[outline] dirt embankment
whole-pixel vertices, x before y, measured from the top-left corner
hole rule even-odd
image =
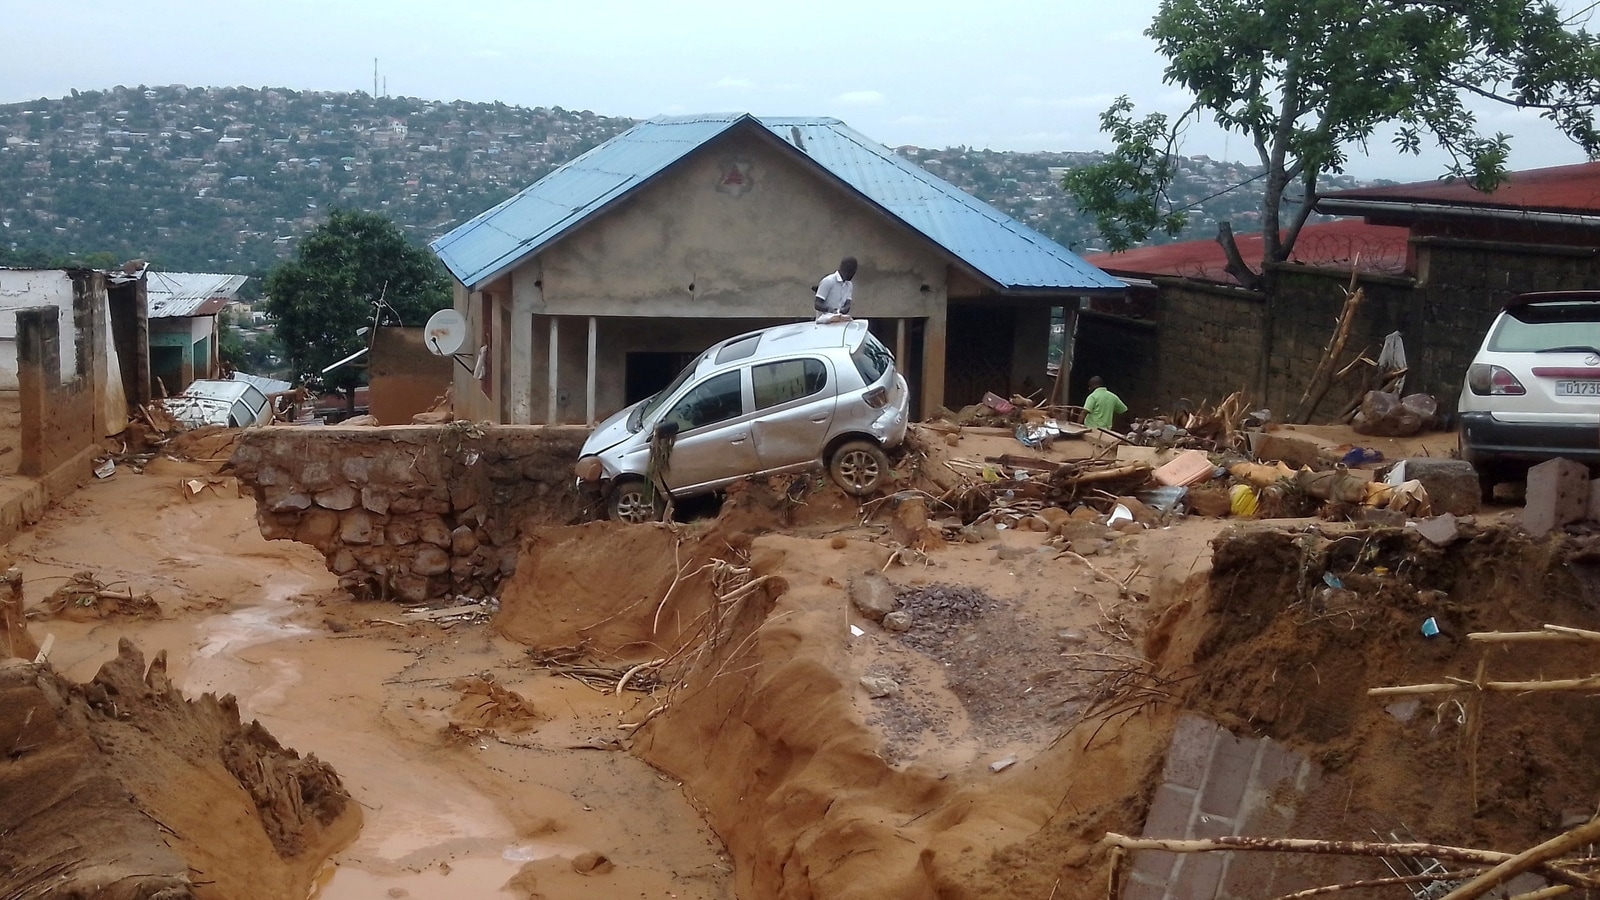
[[[1148,658],[1110,699],[1000,773],[933,755],[897,763],[882,721],[864,713],[857,679],[864,663],[846,587],[854,575],[884,568],[890,549],[863,537],[750,536],[726,521],[693,527],[624,527],[602,524],[540,530],[503,596],[500,629],[535,646],[579,646],[623,665],[666,659],[659,691],[625,719],[647,723],[634,734],[633,751],[684,782],[734,857],[740,897],[1103,897],[1111,858],[1099,840],[1108,831],[1139,832],[1180,710],[1211,716],[1241,736],[1267,736],[1308,757],[1337,789],[1336,803],[1306,800],[1295,837],[1370,839],[1374,831],[1457,845],[1520,851],[1591,810],[1600,775],[1577,750],[1600,739],[1600,711],[1572,694],[1435,696],[1400,700],[1367,696],[1368,687],[1476,677],[1504,680],[1590,675],[1593,650],[1582,644],[1485,645],[1465,639],[1472,630],[1536,630],[1544,623],[1600,628],[1600,609],[1587,570],[1569,563],[1561,542],[1536,543],[1506,527],[1465,525],[1457,542],[1440,548],[1407,529],[1340,526],[1240,527],[1215,539],[1213,565],[1159,579],[1152,599],[1119,618]],[[744,571],[741,580],[716,585],[706,576],[719,559]],[[904,659],[921,658],[940,659],[908,639]],[[1425,637],[1421,623],[1431,617],[1441,634]],[[956,566],[951,550],[935,566]]]
[[[186,700],[167,678],[164,653],[148,666],[130,642],[122,641],[118,655],[87,684],[71,683],[48,668],[14,660],[0,668],[0,745],[8,749],[0,771],[0,896],[53,897],[303,900],[324,858],[356,836],[361,814],[329,766],[281,746],[256,723],[243,724],[232,697]]]
[[[695,526],[623,526],[607,523],[539,529],[527,537],[517,572],[504,587],[497,629],[542,651],[584,645],[592,656],[621,665],[661,661],[661,688],[625,720],[647,723],[634,734],[633,751],[683,781],[735,859],[735,879],[740,897],[920,898],[1012,896],[1019,884],[1050,886],[1089,861],[1086,845],[1109,827],[1126,828],[1137,821],[1138,806],[1122,799],[1137,792],[1165,738],[1154,731],[1126,736],[1091,780],[1075,778],[1087,742],[1127,731],[1117,722],[1101,733],[1093,723],[998,775],[982,765],[889,761],[887,734],[867,720],[858,698],[864,657],[849,629],[853,622],[875,629],[851,608],[846,588],[851,578],[884,569],[891,548],[859,537],[752,536],[742,529],[771,521],[751,512],[768,504],[744,499],[718,522]],[[1093,813],[1075,821],[1082,836],[1076,851],[1025,872],[988,870],[996,851],[1037,832],[1074,801]],[[1078,896],[1061,883],[1058,896]]]
[[[1421,839],[1514,851],[1542,840],[1573,816],[1589,816],[1600,793],[1600,772],[1580,749],[1600,741],[1600,709],[1582,693],[1459,693],[1390,697],[1368,696],[1369,687],[1473,680],[1518,681],[1593,675],[1594,646],[1583,642],[1483,643],[1467,639],[1469,632],[1539,631],[1544,624],[1600,629],[1600,570],[1569,561],[1564,539],[1536,541],[1508,527],[1466,528],[1461,539],[1441,549],[1407,529],[1312,530],[1238,529],[1218,538],[1209,592],[1193,610],[1174,610],[1153,632],[1152,651],[1195,674],[1182,701],[1243,733],[1268,735],[1298,750],[1350,783],[1349,818],[1340,825],[1370,837],[1370,822],[1403,823]],[[1422,625],[1430,618],[1440,634],[1426,637]]]

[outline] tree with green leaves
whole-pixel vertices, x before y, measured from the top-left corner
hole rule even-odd
[[[1600,152],[1594,109],[1600,101],[1600,41],[1544,0],[1163,0],[1147,34],[1168,61],[1164,79],[1193,95],[1192,106],[1175,120],[1157,113],[1138,118],[1126,96],[1101,115],[1102,128],[1116,143],[1104,161],[1068,172],[1063,182],[1114,250],[1127,249],[1158,230],[1174,236],[1186,223],[1185,210],[1175,208],[1165,195],[1176,174],[1175,149],[1187,124],[1205,117],[1250,141],[1265,172],[1260,220],[1263,260],[1242,259],[1229,222],[1221,222],[1217,238],[1229,258],[1228,271],[1243,285],[1271,295],[1275,288],[1274,266],[1287,260],[1315,203],[1323,176],[1342,172],[1352,149],[1364,153],[1374,135],[1392,128],[1397,151],[1416,155],[1427,141],[1443,149],[1451,160],[1447,174],[1468,179],[1477,190],[1490,191],[1505,177],[1510,137],[1481,134],[1466,100],[1476,98],[1536,111],[1595,159]]]
[[[266,280],[267,310],[276,322],[276,334],[287,350],[295,379],[314,388],[343,391],[351,408],[362,369],[347,365],[324,375],[320,370],[366,346],[372,334],[358,335],[360,329],[378,324],[421,326],[434,311],[452,305],[451,283],[430,252],[409,242],[394,222],[374,213],[336,210],[301,242],[293,259],[274,269]]]

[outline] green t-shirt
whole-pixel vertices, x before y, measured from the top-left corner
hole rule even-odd
[[[1092,428],[1108,429],[1112,427],[1114,416],[1127,411],[1126,405],[1112,392],[1102,386],[1094,390],[1084,401],[1086,412],[1084,424]]]

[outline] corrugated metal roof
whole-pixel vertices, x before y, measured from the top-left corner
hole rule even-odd
[[[1590,214],[1600,211],[1600,161],[1511,172],[1495,190],[1485,193],[1474,190],[1468,180],[1459,178],[1343,190],[1324,194],[1322,200],[1359,200],[1447,204],[1463,206]]]
[[[466,222],[429,245],[459,282],[477,288],[566,231],[734,125],[744,116],[705,116],[652,120],[641,123],[563,165],[509,199]]]
[[[149,318],[184,317],[198,315],[213,314],[234,297],[241,286],[248,280],[248,276],[207,273],[164,272],[149,270],[146,279]]]
[[[1403,274],[1407,264],[1409,229],[1368,224],[1359,219],[1342,219],[1305,225],[1299,235],[1289,261],[1310,266],[1347,268],[1357,264],[1364,273]],[[1121,252],[1090,255],[1088,259],[1108,272],[1134,276],[1160,276],[1181,277],[1227,284],[1238,282],[1227,270],[1227,254],[1216,240],[1189,241],[1145,246]],[[1252,265],[1259,265],[1263,257],[1264,236],[1258,232],[1236,232],[1235,239],[1242,258]]]
[[[459,281],[476,289],[713,139],[743,122],[763,126],[790,151],[804,156],[865,199],[896,218],[980,274],[1007,290],[1120,290],[1124,284],[1088,264],[1059,244],[906,160],[833,118],[757,118],[744,114],[658,118],[640,124],[565,165],[507,201],[465,223],[434,242],[431,247]]]

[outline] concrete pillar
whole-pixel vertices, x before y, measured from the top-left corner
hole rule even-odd
[[[596,422],[597,360],[597,320],[596,316],[589,316],[588,321],[588,332],[586,376],[586,424],[593,426]]]
[[[917,408],[919,417],[927,417],[935,407],[943,406],[945,397],[946,369],[946,339],[947,305],[941,305],[930,311],[925,324],[923,339],[922,379],[920,403]]]
[[[194,357],[194,346],[191,338],[186,337],[184,341],[180,372],[180,385],[168,388],[174,394],[181,393],[187,386],[195,380],[195,372],[193,363]]]
[[[907,364],[907,320],[903,317],[896,320],[896,333],[895,356],[897,365],[903,369]]]
[[[513,290],[512,294],[509,329],[510,337],[508,368],[508,404],[511,424],[525,425],[533,422],[532,403],[534,352],[533,308],[536,297],[525,292]]]
[[[561,421],[558,407],[559,395],[558,381],[559,359],[559,318],[551,315],[548,319],[549,325],[548,375],[547,382],[547,413],[546,424],[557,424]]]
[[[21,475],[36,477],[45,474],[45,455],[44,432],[46,420],[51,413],[50,406],[51,393],[61,385],[59,336],[60,307],[50,306],[16,310],[16,327],[21,435],[21,452],[18,471]]]

